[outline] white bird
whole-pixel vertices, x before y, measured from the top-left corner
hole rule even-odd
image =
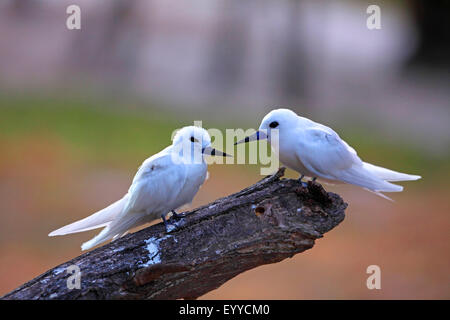
[[[396,181],[416,180],[422,178],[417,175],[411,175],[394,171],[362,161],[358,156],[355,150],[342,140],[336,132],[326,126],[300,116],[288,109],[276,109],[267,114],[263,119],[257,132],[236,143],[237,144],[250,141],[267,139],[271,144],[272,149],[279,154],[280,161],[285,165],[301,174],[300,181],[305,175],[314,179],[319,178],[331,183],[344,182],[362,187],[388,199],[390,199],[380,192],[402,192],[403,187],[389,182]],[[278,130],[278,139],[274,139],[272,130]]]
[[[82,245],[82,250],[87,250],[105,241],[122,236],[130,229],[161,217],[168,228],[165,217],[167,213],[172,212],[174,216],[180,217],[174,210],[186,204],[190,203],[207,177],[207,165],[203,155],[229,156],[228,155],[211,147],[211,140],[207,130],[198,127],[190,126],[180,129],[174,137],[172,145],[145,160],[138,170],[126,195],[121,199],[107,207],[83,219],[51,232],[49,236],[63,235],[91,230],[96,228],[105,227],[97,236]]]

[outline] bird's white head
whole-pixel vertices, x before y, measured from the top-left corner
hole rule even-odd
[[[269,141],[270,139],[272,129],[276,129],[280,131],[285,131],[295,126],[298,120],[298,116],[294,111],[287,109],[281,108],[273,110],[266,115],[261,122],[259,129],[261,131],[265,131],[268,136]]]
[[[202,150],[200,149],[208,147],[211,145],[211,139],[208,132],[204,129],[199,127],[193,126],[188,126],[178,130],[174,137],[173,141],[173,145],[185,145],[191,148],[196,149]]]
[[[272,136],[275,129],[280,136],[291,128],[295,128],[298,121],[298,116],[294,111],[287,109],[282,108],[273,110],[266,115],[261,122],[258,130],[255,134],[251,135],[236,143],[237,144],[248,142],[256,140],[262,140],[266,139],[272,142]]]
[[[225,153],[221,151],[215,149],[211,147],[211,139],[209,133],[204,129],[200,127],[192,126],[187,126],[179,130],[174,137],[172,145],[177,155],[179,155],[185,160],[203,162],[203,155],[222,156],[230,156]]]

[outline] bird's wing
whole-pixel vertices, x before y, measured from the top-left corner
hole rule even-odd
[[[86,231],[110,225],[114,221],[117,223],[125,215],[129,212],[138,212],[148,208],[157,208],[159,203],[158,200],[162,198],[155,194],[148,194],[152,189],[156,189],[155,185],[159,185],[164,189],[164,182],[160,183],[157,177],[164,176],[165,172],[169,167],[169,153],[165,150],[147,159],[140,167],[134,178],[128,193],[123,198],[107,207],[97,212],[92,215],[51,232],[48,236],[63,235],[73,233]],[[146,186],[148,181],[150,181],[150,186]],[[173,193],[177,194],[176,189]],[[165,180],[170,182],[170,179]]]
[[[157,212],[170,205],[170,202],[177,197],[184,185],[186,178],[186,170],[184,165],[178,165],[173,162],[170,153],[164,153],[164,154],[152,157],[146,160],[139,169],[134,178],[128,192],[130,196],[124,211],[129,212],[147,212],[151,210]]]
[[[318,126],[310,128],[303,129],[301,133],[302,137],[299,142],[299,146],[297,149],[297,157],[300,159],[307,169],[321,177],[329,179],[336,179],[336,173],[349,168],[353,166],[362,164],[361,160],[357,155],[355,150],[339,137],[339,135],[330,128],[323,126]]]
[[[96,236],[82,245],[82,250],[86,250],[91,248],[118,235],[122,234],[130,229],[155,218],[154,214],[160,214],[167,213],[166,210],[170,209],[184,185],[186,177],[186,170],[184,165],[178,165],[173,162],[170,154],[158,154],[146,160],[141,166],[135,176],[132,184],[128,192],[129,197],[122,212]]]

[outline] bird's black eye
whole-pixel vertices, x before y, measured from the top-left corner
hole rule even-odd
[[[194,142],[198,142],[197,138],[196,140],[193,136],[191,136],[190,141],[194,143]]]
[[[280,124],[276,121],[274,121],[270,123],[269,126],[271,128],[275,128]]]

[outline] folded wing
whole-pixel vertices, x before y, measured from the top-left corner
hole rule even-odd
[[[169,153],[161,157],[151,158],[144,162],[138,171],[128,192],[128,198],[121,213],[120,213],[96,236],[82,245],[82,250],[87,250],[105,241],[122,236],[130,229],[151,221],[166,213],[171,210],[176,208],[175,200],[179,194],[184,184],[186,173],[183,166],[177,166],[172,163]]]
[[[395,178],[390,181],[401,181],[394,179],[407,178],[401,174],[395,175],[393,171],[362,162],[355,150],[339,137],[337,133],[325,126],[317,126],[319,127],[310,128],[303,131],[304,136],[301,140],[298,156],[308,170],[314,173],[319,177],[334,180],[339,180],[348,183],[360,186],[375,192],[395,192],[402,191],[403,187],[390,183],[388,178]]]

